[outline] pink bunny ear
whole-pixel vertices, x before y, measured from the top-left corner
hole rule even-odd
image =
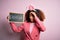
[[[29,5],[29,10],[34,10],[34,7],[31,5]]]

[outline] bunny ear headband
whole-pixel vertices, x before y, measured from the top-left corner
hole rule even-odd
[[[34,10],[34,7],[31,5],[29,5],[29,10]]]
[[[36,11],[34,7],[31,5],[29,5],[29,10],[33,10]]]
[[[28,9],[30,10],[34,10],[36,13],[38,9],[35,9],[34,6],[30,5],[29,5]]]

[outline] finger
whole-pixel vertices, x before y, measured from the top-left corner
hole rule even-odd
[[[7,18],[8,20],[8,15]]]
[[[9,19],[9,16],[7,16],[7,19]]]

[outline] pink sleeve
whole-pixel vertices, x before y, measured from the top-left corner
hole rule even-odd
[[[24,29],[23,27],[23,23],[20,27],[17,27],[14,23],[10,23],[11,27],[14,32],[19,32]]]
[[[41,30],[41,31],[45,31],[46,29],[42,22],[42,20],[41,22],[37,16],[35,16],[35,20],[37,25]]]

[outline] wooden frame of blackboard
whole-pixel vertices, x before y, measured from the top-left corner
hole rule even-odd
[[[24,14],[22,13],[18,13],[10,12],[9,14],[9,22],[20,23],[24,23]],[[18,15],[22,14],[23,15],[23,19],[22,22],[15,21],[11,21],[10,18],[11,15],[10,14],[20,14]]]

